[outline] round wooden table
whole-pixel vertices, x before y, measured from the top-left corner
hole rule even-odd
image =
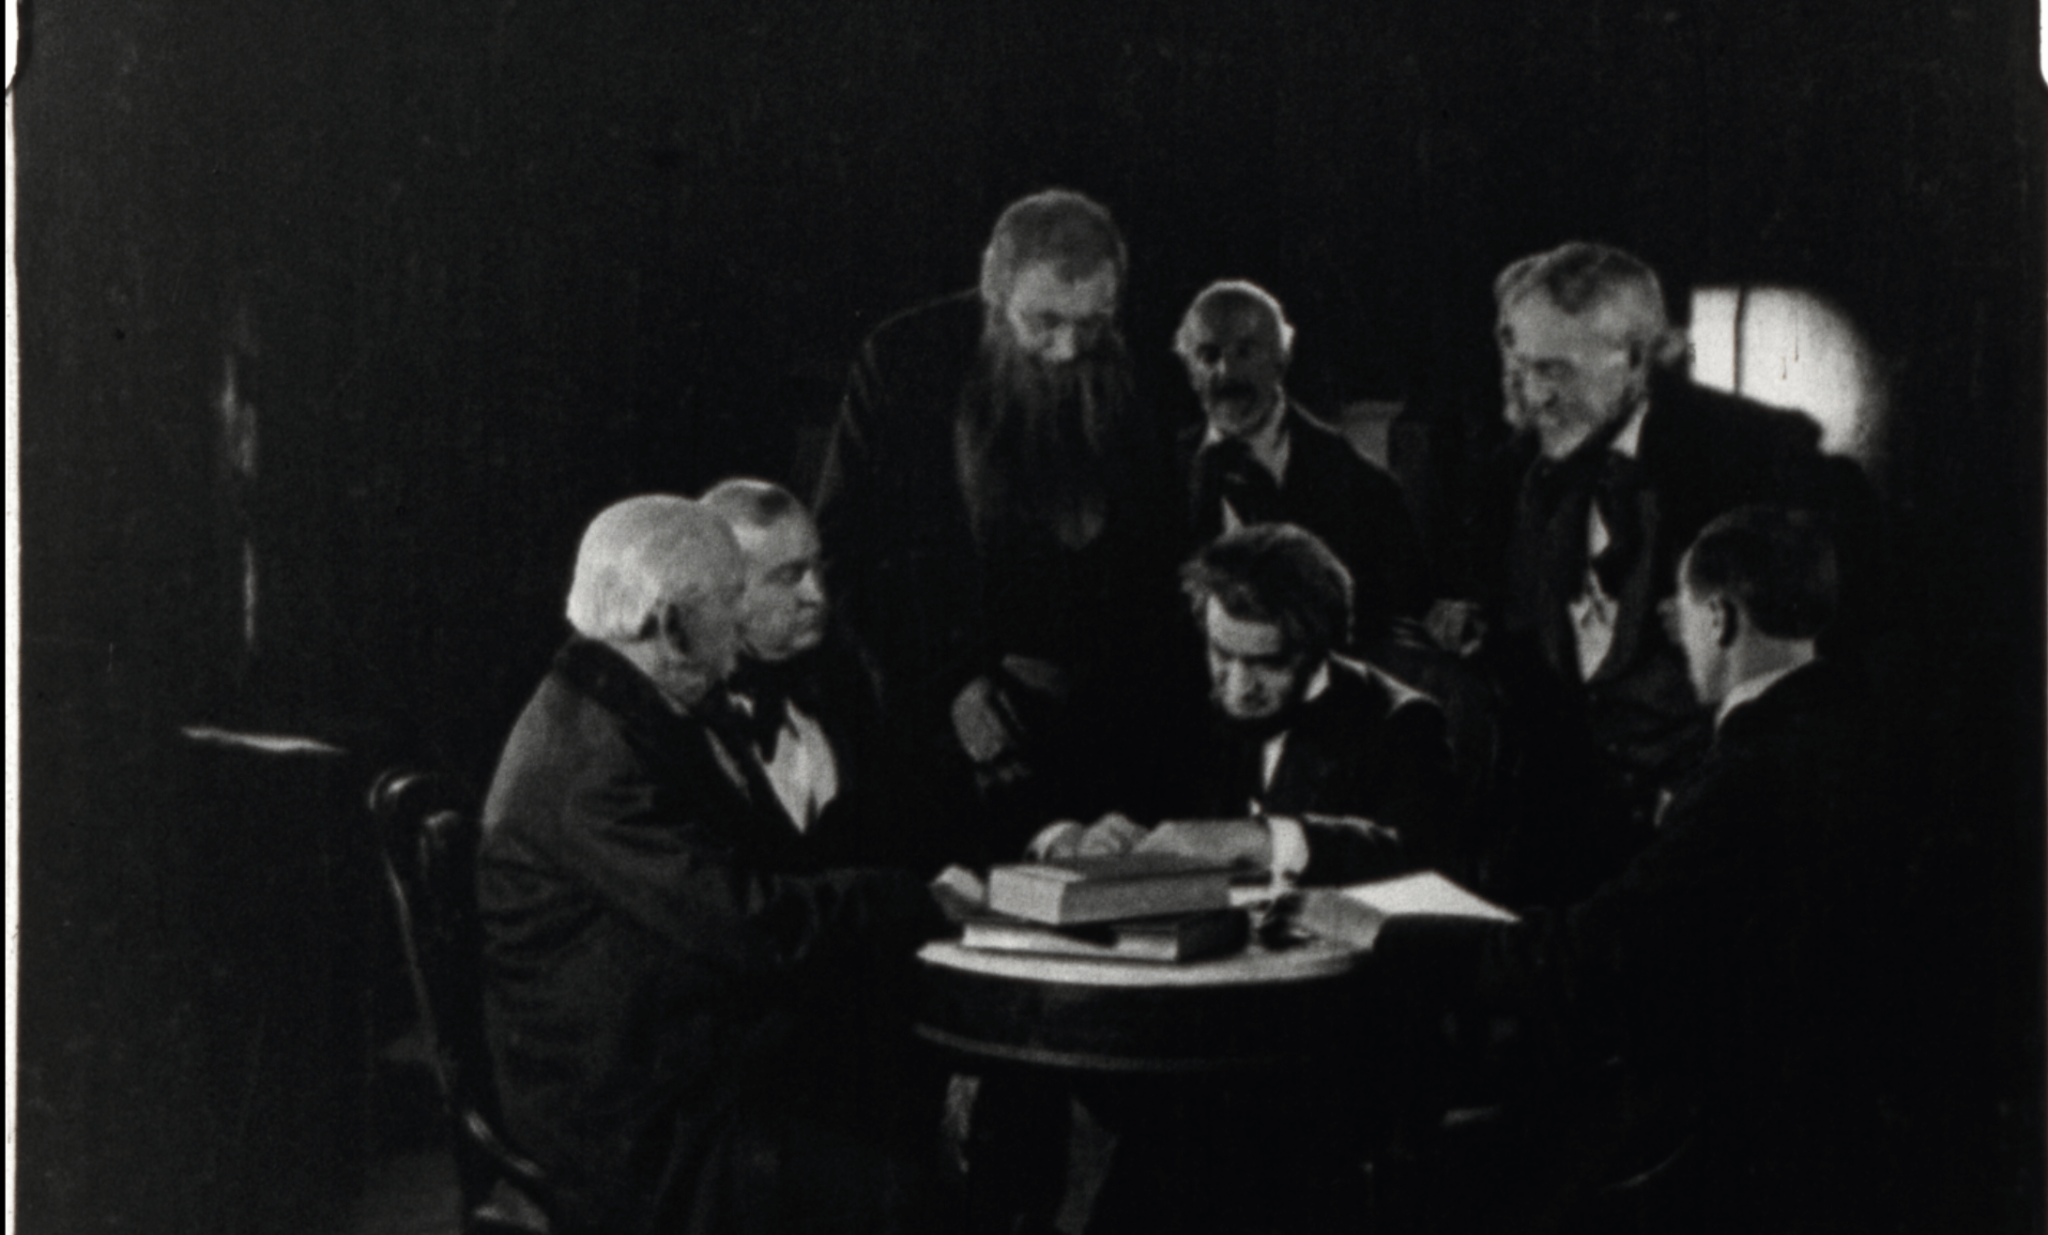
[[[1314,940],[1275,951],[1254,944],[1236,955],[1183,964],[1047,956],[977,950],[939,941],[922,948],[917,1033],[926,1040],[970,1055],[1059,1068],[1126,1073],[1193,1073],[1308,1065],[1341,1052],[1358,1038],[1360,1002],[1365,999],[1364,954],[1326,941]]]

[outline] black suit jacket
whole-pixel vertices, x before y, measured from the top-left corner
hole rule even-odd
[[[1865,709],[1849,677],[1823,662],[1797,670],[1728,715],[1706,760],[1673,789],[1651,842],[1620,876],[1565,910],[1531,912],[1517,924],[1406,916],[1387,921],[1375,946],[1375,967],[1391,981],[1434,1004],[1526,1013],[1581,1063],[1618,1054],[1641,1090],[1679,1096],[1697,1109],[1709,1159],[1726,1172],[1721,1182],[1764,1206],[1806,1195],[1850,1149],[1835,1121],[1859,1081],[1846,1064],[1875,1030],[1856,1010],[1871,959],[1862,946],[1882,902],[1875,892],[1892,857],[1863,773]]]
[[[890,866],[929,876],[949,862],[973,860],[985,845],[985,838],[975,833],[972,788],[954,764],[918,757],[884,709],[872,668],[852,640],[834,627],[821,645],[779,668],[790,702],[818,723],[832,755],[839,791],[803,836],[800,851],[817,866]],[[735,686],[745,686],[746,670]]]
[[[1512,900],[1554,904],[1583,894],[1618,869],[1644,838],[1657,793],[1701,759],[1710,739],[1710,716],[1692,694],[1681,653],[1664,631],[1657,607],[1675,592],[1677,563],[1703,527],[1715,517],[1741,505],[1765,502],[1806,509],[1832,524],[1843,549],[1846,611],[1863,602],[1873,549],[1875,501],[1855,464],[1821,454],[1819,427],[1809,418],[1673,379],[1654,386],[1635,456],[1646,484],[1644,550],[1622,586],[1611,651],[1589,680],[1581,680],[1568,605],[1583,585],[1590,490],[1571,478],[1585,460],[1553,465],[1539,457],[1533,438],[1517,439],[1491,465],[1478,520],[1478,584],[1495,620],[1487,660],[1504,685],[1509,736],[1519,755],[1516,792],[1523,816],[1488,861],[1495,892]]]
[[[1283,414],[1290,442],[1287,469],[1279,484],[1281,520],[1299,525],[1322,539],[1353,575],[1356,643],[1367,647],[1383,636],[1392,617],[1419,615],[1429,599],[1428,572],[1415,525],[1396,480],[1362,456],[1336,431],[1291,402]],[[1197,425],[1181,433],[1177,443],[1180,472],[1186,478],[1192,527],[1198,543],[1211,539],[1223,529],[1220,507],[1201,493],[1199,455],[1207,425]]]
[[[968,291],[912,309],[881,324],[863,344],[849,377],[815,504],[833,603],[879,668],[886,706],[914,745],[932,759],[957,758],[949,707],[961,688],[977,675],[994,674],[1006,653],[1051,660],[1069,670],[1077,686],[1060,722],[1038,726],[1040,740],[1060,749],[1039,764],[1088,765],[1055,795],[1060,812],[1088,814],[1135,782],[1152,782],[1167,744],[1144,742],[1145,715],[1173,675],[1171,642],[1158,634],[1179,624],[1176,571],[1181,540],[1169,442],[1133,394],[1103,445],[1108,506],[1102,534],[1079,552],[1047,544],[1007,545],[993,557],[971,529],[955,455],[956,425],[977,384],[984,311],[977,294]]]
[[[1364,662],[1333,655],[1328,690],[1302,706],[1289,727],[1278,766],[1259,798],[1267,814],[1348,816],[1377,823],[1383,832],[1367,832],[1337,824],[1309,825],[1311,863],[1302,878],[1310,882],[1350,882],[1443,863],[1455,848],[1453,829],[1455,790],[1443,713],[1433,700]],[[1192,817],[1242,817],[1247,810],[1249,784],[1240,773],[1256,752],[1219,724],[1188,780],[1192,795],[1183,807]]]
[[[822,869],[809,859],[750,755],[721,745],[702,721],[673,712],[641,673],[608,647],[578,640],[566,646],[513,729],[487,799],[477,881],[484,942],[486,1019],[504,1115],[514,1138],[560,1180],[570,1223],[612,1230],[745,1230],[774,1180],[741,1145],[777,1145],[776,1121],[808,1111],[833,1119],[826,1093],[847,1070],[836,1028],[864,991],[857,985],[905,962],[916,940],[942,927],[919,880],[899,872]]]

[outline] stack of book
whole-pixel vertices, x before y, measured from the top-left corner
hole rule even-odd
[[[1189,961],[1242,949],[1250,932],[1245,912],[1230,907],[1230,866],[1168,854],[1129,854],[1110,858],[1087,858],[994,866],[989,874],[987,911],[963,924],[963,945],[988,950],[1170,962]]]

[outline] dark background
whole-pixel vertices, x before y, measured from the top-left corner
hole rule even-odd
[[[1178,309],[1210,278],[1242,274],[1275,290],[1303,332],[1293,387],[1312,403],[1405,398],[1402,440],[1428,499],[1449,506],[1498,413],[1489,280],[1508,259],[1576,236],[1634,248],[1664,271],[1678,305],[1694,283],[1794,283],[1839,303],[1883,358],[1895,408],[1878,473],[1907,565],[1901,626],[1919,636],[1885,703],[1924,722],[1927,934],[1900,963],[1899,1014],[1926,1034],[1920,1101],[1900,1114],[1945,1230],[2040,1230],[2043,118],[2033,8],[1984,0],[1571,0],[1118,0],[614,0],[27,0],[16,110],[21,351],[23,912],[19,1211],[22,1231],[307,1229],[354,1185],[363,1151],[364,1059],[393,1027],[387,953],[356,800],[377,762],[413,752],[477,782],[554,645],[574,537],[602,504],[638,489],[693,490],[734,471],[806,480],[852,347],[886,313],[969,282],[990,221],[1008,199],[1053,182],[1089,190],[1116,211],[1133,244],[1127,330],[1155,400],[1194,415],[1165,349]],[[197,723],[323,736],[347,754],[265,758],[193,744],[178,730]],[[255,467],[238,466],[228,425],[255,423]],[[245,545],[256,563],[254,623],[246,620]]]

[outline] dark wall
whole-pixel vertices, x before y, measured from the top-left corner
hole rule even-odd
[[[296,877],[321,888],[349,845],[306,819],[346,827],[356,766],[410,748],[480,780],[560,632],[559,603],[579,527],[606,501],[642,488],[693,490],[730,471],[800,475],[854,343],[886,313],[969,281],[988,224],[1005,200],[1053,182],[1104,198],[1129,229],[1134,261],[1128,328],[1154,398],[1186,409],[1164,347],[1181,305],[1209,278],[1245,274],[1275,289],[1303,330],[1295,386],[1313,402],[1403,396],[1445,493],[1495,424],[1488,282],[1510,257],[1578,235],[1638,249],[1673,281],[1785,281],[1816,287],[1847,308],[1887,361],[1899,412],[1882,472],[1914,583],[1901,601],[1933,633],[1898,706],[1928,717],[1931,797],[1956,830],[1958,885],[1988,871],[1976,997],[1983,1104],[2035,1053],[2040,740],[2042,115],[2031,7],[1980,0],[1749,3],[1253,0],[742,2],[48,0],[29,6],[16,107],[23,515],[24,1222],[65,1230],[201,1214],[222,1194],[238,1199],[213,1229],[264,1228],[263,1132],[249,1088],[276,1046],[257,963],[238,970],[216,911],[227,871],[289,870],[270,817],[175,734],[195,721],[321,734],[351,751],[350,771],[311,775]],[[2037,1107],[2030,1072],[1989,1165],[1956,1164],[1957,1191],[2011,1191],[1999,1163],[2027,1162]],[[354,943],[305,941],[346,972]]]

